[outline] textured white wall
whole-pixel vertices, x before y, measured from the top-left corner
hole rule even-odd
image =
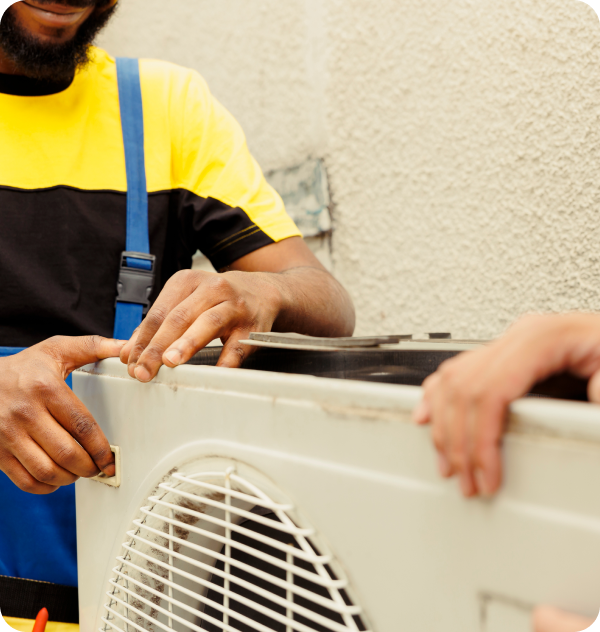
[[[265,171],[302,162],[309,155],[319,156],[324,153],[324,130],[325,56],[321,53],[313,24],[323,25],[321,0],[121,0],[118,14],[98,43],[114,54],[165,59],[198,70],[208,82],[212,91],[240,121],[248,137],[255,155]]]
[[[325,157],[331,181],[336,229],[332,241],[335,272],[350,290],[358,307],[359,333],[447,330],[458,336],[486,337],[498,334],[513,319],[527,310],[600,309],[600,24],[592,9],[578,0],[250,0],[123,0],[119,15],[101,43],[113,53],[166,58],[198,69],[245,128],[253,151],[265,169],[294,165],[309,155]]]

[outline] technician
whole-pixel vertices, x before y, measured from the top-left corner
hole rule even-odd
[[[293,331],[322,336],[351,335],[355,313],[348,295],[312,254],[250,153],[240,126],[213,97],[197,73],[160,61],[117,60],[90,44],[114,12],[117,0],[29,0],[12,5],[0,23],[0,258],[0,343],[3,347],[0,362],[0,568],[1,575],[76,586],[74,480],[115,471],[108,443],[89,413],[63,382],[72,370],[91,361],[120,354],[131,375],[144,382],[152,380],[162,364],[176,367],[217,337],[225,343],[218,365],[239,368],[249,350],[239,343],[252,331]],[[190,271],[195,251],[203,251],[220,273]],[[147,312],[147,317],[126,346],[110,338],[128,340]]]

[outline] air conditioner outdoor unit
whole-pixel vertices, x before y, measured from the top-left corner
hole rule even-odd
[[[191,365],[161,372],[154,383],[145,386],[129,378],[124,367],[116,359],[75,373],[74,388],[120,453],[120,487],[84,479],[76,484],[81,632],[211,631],[378,632],[526,632],[530,606],[543,601],[592,615],[600,605],[600,406],[529,398],[516,403],[506,444],[506,482],[500,495],[492,500],[464,501],[454,483],[439,479],[427,429],[413,426],[410,415],[421,395],[418,387]]]

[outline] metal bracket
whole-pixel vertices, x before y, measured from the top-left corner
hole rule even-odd
[[[115,457],[115,476],[111,477],[107,477],[104,473],[99,474],[99,475],[90,479],[90,480],[101,483],[105,485],[117,488],[121,487],[121,449],[117,446],[111,446],[111,450]]]

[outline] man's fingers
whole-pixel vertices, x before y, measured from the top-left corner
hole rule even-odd
[[[468,404],[463,397],[455,395],[449,401],[445,424],[446,427],[445,454],[449,461],[452,473],[456,473],[461,475],[461,487],[466,495],[471,495],[472,479],[470,474],[471,468],[471,463],[469,447],[469,437],[467,424],[468,414]]]
[[[507,404],[490,390],[485,398],[478,402],[472,413],[472,459],[475,478],[479,492],[485,496],[492,496],[499,488],[502,481],[502,458],[501,449],[507,409]]]
[[[202,314],[180,339],[174,342],[165,352],[162,359],[165,365],[173,368],[187,362],[200,350],[217,338],[223,338],[232,327],[238,323],[235,322],[237,314],[234,307],[229,303],[223,303]],[[249,338],[250,329],[239,329],[226,340],[219,362],[217,366],[232,366],[239,367],[243,361],[253,350],[243,345],[239,341]]]
[[[151,381],[157,374],[164,361],[167,366],[172,368],[186,362],[198,351],[214,340],[227,334],[230,329],[235,325],[236,314],[234,306],[226,301],[202,313],[202,307],[196,304],[199,314],[188,326],[187,323],[192,317],[191,313],[184,318],[183,314],[188,312],[170,315],[164,324],[138,360],[134,373],[135,377],[142,382]],[[192,310],[195,300],[190,296],[188,308]],[[170,322],[171,317],[175,318],[175,323]],[[178,340],[174,335],[181,336]]]
[[[434,373],[425,380],[422,386],[423,392],[423,396],[421,401],[413,413],[413,422],[419,425],[427,425],[431,420],[431,405],[430,400],[435,392],[439,383],[440,377],[438,373]]]
[[[480,452],[476,459],[481,463],[480,467],[476,464],[474,467],[474,476],[477,486],[478,491],[484,496],[491,496],[497,492],[501,485],[503,476],[502,467],[502,455],[500,441],[495,444]]]
[[[134,377],[135,366],[146,349],[167,320],[179,306],[189,298],[201,284],[206,275],[202,273],[191,273],[187,271],[183,273],[179,273],[173,276],[168,282],[141,325],[135,341],[132,345],[127,361],[129,374]],[[175,336],[174,340],[180,336]]]
[[[479,361],[473,366],[472,384],[468,391],[468,407],[470,440],[469,447],[478,491],[485,496],[490,496],[497,492],[502,482],[502,441],[508,409],[510,402],[525,394],[534,383],[539,370],[534,360],[539,354],[539,350],[533,348],[528,354],[526,345],[532,345],[531,339],[523,340],[519,335],[502,341],[501,345],[496,344],[473,356]]]
[[[130,355],[133,348],[137,340],[139,332],[141,325],[134,330],[134,331],[130,339],[122,348],[120,354],[120,359],[123,364],[128,364]]]
[[[37,425],[29,434],[32,438],[48,455],[58,466],[78,477],[89,478],[95,476],[100,473],[100,469],[79,443],[54,419],[47,412],[42,418],[36,419]]]
[[[413,412],[412,418],[414,423],[418,425],[425,425],[429,423],[430,419],[430,406],[428,401],[424,397],[418,405]]]
[[[506,380],[506,367],[513,366],[512,345],[505,346],[500,350],[490,347],[474,352],[466,353],[444,364],[438,373],[439,377],[433,388],[428,389],[428,398],[435,402],[430,412],[438,450],[444,458],[440,458],[440,470],[444,464],[447,471],[440,471],[443,475],[450,476],[456,473],[460,474],[460,486],[464,495],[471,496],[479,492],[489,496],[498,489],[502,478],[501,441],[506,406],[502,407],[502,401],[510,401],[507,392],[520,388],[518,379]]]
[[[438,454],[438,467],[440,475],[445,478],[449,478],[455,473],[448,454],[448,444],[447,427],[444,418],[439,416],[433,415],[434,420],[431,426],[431,434],[434,446]]]
[[[90,413],[69,388],[65,386],[48,398],[46,404],[49,412],[82,447],[96,465],[105,475],[110,477],[114,476],[115,470],[114,456],[111,450],[110,445],[104,434]],[[90,467],[85,459],[79,459],[77,453],[70,453],[70,458],[76,460],[79,468]]]
[[[256,351],[256,348],[241,344],[240,340],[247,340],[249,336],[250,331],[241,331],[237,330],[226,342],[220,356],[217,366],[224,368],[240,368],[247,357]]]
[[[62,367],[65,379],[73,371],[83,366],[97,362],[108,358],[119,357],[122,348],[126,342],[104,338],[100,336],[66,337],[58,336],[39,344],[44,347],[44,351],[54,358]]]
[[[471,498],[477,494],[477,487],[470,468],[466,466],[460,473],[460,485],[462,494],[466,498]]]
[[[167,360],[167,366],[174,367],[186,362],[199,350],[215,339],[225,334],[231,327],[236,315],[233,304],[226,302],[215,305],[213,299],[200,299],[196,293],[184,301],[172,311],[139,358],[134,371],[135,377],[145,383],[155,377],[163,363],[163,358]]]
[[[479,493],[490,497],[500,486],[502,476],[501,459],[501,442],[504,426],[505,407],[501,398],[494,388],[488,388],[490,374],[482,371],[480,377],[465,375],[466,380],[465,385],[456,396],[461,405],[455,407],[455,417],[452,422],[449,441],[453,457],[451,461],[453,469],[461,474],[461,488],[464,496],[470,497]]]
[[[18,488],[27,493],[38,495],[47,495],[56,491],[58,487],[42,483],[35,479],[13,455],[8,455],[0,460],[0,468]]]
[[[437,373],[425,382],[426,399],[429,403],[429,415],[432,421],[432,434],[438,454],[438,467],[442,476],[448,477],[459,474],[462,493],[468,497],[473,496],[477,491],[473,468],[474,437],[473,402],[470,396],[481,371],[475,354],[467,353],[442,365]]]
[[[443,478],[447,478],[451,476],[451,468],[450,464],[448,460],[443,452],[437,452],[438,464],[438,469],[440,474]]]
[[[13,455],[33,478],[37,481],[50,487],[55,488],[72,484],[79,478],[67,471],[55,463],[41,447],[29,437],[24,436],[20,439],[17,453],[13,451]]]
[[[440,473],[443,477],[451,477],[458,471],[456,465],[456,455],[453,451],[454,444],[458,439],[452,434],[455,429],[456,407],[458,403],[456,399],[456,390],[453,383],[453,374],[452,365],[447,363],[440,368],[436,378],[430,380],[426,386],[430,408],[430,414],[432,422],[432,436],[438,455],[438,462]]]

